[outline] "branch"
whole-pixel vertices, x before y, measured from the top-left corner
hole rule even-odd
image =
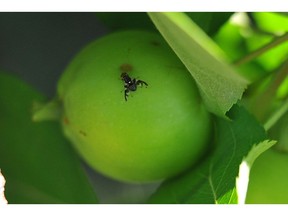
[[[245,56],[240,59],[235,61],[234,64],[235,66],[239,66],[253,60],[254,59],[263,54],[269,50],[283,43],[288,40],[288,33],[285,34],[279,37],[276,37],[273,41],[254,51]]]

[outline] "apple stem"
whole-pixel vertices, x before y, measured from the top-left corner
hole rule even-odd
[[[62,115],[62,107],[59,99],[58,98],[54,98],[54,99],[44,104],[38,102],[34,102],[33,107],[33,111],[32,120],[36,122],[38,122],[48,120],[56,120],[56,121],[60,119]]]

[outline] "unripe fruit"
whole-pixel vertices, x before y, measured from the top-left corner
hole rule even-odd
[[[209,115],[202,104],[195,84],[191,76],[174,53],[158,34],[141,31],[125,31],[107,36],[94,42],[84,49],[71,63],[61,78],[58,84],[58,96],[64,109],[62,119],[64,131],[75,147],[83,157],[93,168],[106,175],[119,180],[131,182],[147,182],[159,180],[173,176],[193,165],[203,154],[206,150],[211,128]],[[133,88],[125,87],[129,90],[126,102],[123,75],[121,75],[125,71],[131,80],[135,79]],[[145,81],[149,86],[135,84],[137,80]],[[137,89],[133,89],[136,85]]]
[[[248,190],[246,199],[246,203],[257,204],[288,204],[288,189],[287,185],[288,179],[288,156],[287,152],[280,152],[273,149],[269,149],[260,156],[254,163],[251,170]]]

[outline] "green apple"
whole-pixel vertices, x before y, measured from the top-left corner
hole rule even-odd
[[[247,195],[246,199],[246,203],[255,204],[288,204],[288,184],[287,186],[288,178],[288,154],[283,152],[278,151],[274,149],[269,149],[260,156],[254,163],[251,170],[249,183]]]
[[[71,141],[80,154],[91,167],[107,176],[123,181],[132,182],[148,182],[160,180],[176,175],[195,164],[207,149],[211,130],[210,116],[203,105],[193,78],[163,39],[158,34],[142,31],[125,31],[106,36],[90,44],[78,54],[65,71],[58,84],[58,97],[63,107],[63,111],[61,119],[65,134]],[[138,82],[138,80],[145,82],[147,86]]]

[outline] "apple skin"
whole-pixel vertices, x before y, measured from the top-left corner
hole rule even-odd
[[[211,120],[210,115],[206,110],[201,101],[196,84],[190,74],[167,44],[158,34],[142,31],[125,31],[106,36],[93,42],[81,51],[74,59],[63,74],[58,83],[58,95],[63,107],[62,123],[65,134],[72,142],[74,146],[87,163],[96,170],[107,176],[121,181],[138,183],[158,181],[175,175],[185,170],[195,164],[208,148],[211,131]],[[136,91],[130,92],[126,102],[124,95],[124,83],[120,75],[126,71],[130,78],[144,81],[149,85],[142,87],[138,86]]]
[[[250,175],[248,190],[246,198],[246,204],[288,204],[288,153],[278,151],[272,148],[263,153],[254,163],[251,170]]]

